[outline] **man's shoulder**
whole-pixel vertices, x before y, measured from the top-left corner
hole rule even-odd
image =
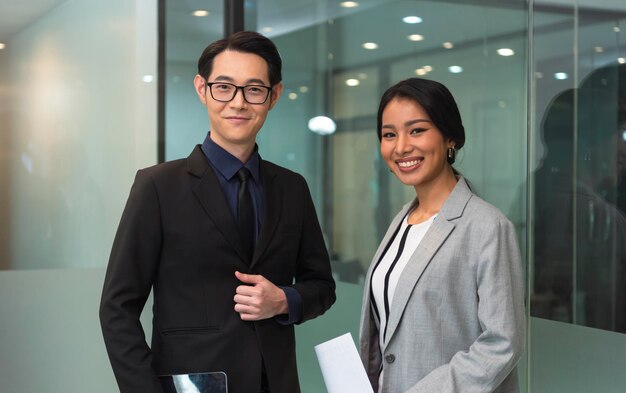
[[[152,178],[160,178],[167,177],[175,175],[179,175],[182,173],[187,172],[187,161],[186,157],[181,159],[178,159],[156,164],[139,170],[138,173],[141,175],[148,176]]]
[[[291,181],[305,181],[302,175],[294,171],[271,162],[262,159],[261,164],[261,169],[276,177],[282,180]]]

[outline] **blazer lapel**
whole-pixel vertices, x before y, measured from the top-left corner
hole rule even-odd
[[[280,186],[276,180],[276,173],[262,160],[260,160],[260,166],[261,178],[263,182],[263,187],[265,200],[264,215],[261,221],[261,226],[253,254],[251,266],[254,266],[258,261],[267,247],[274,234],[276,228],[281,216],[282,206],[282,192]]]
[[[402,273],[395,290],[387,328],[387,344],[391,339],[400,322],[407,304],[414,289],[426,268],[432,260],[437,251],[443,244],[455,227],[454,220],[460,217],[472,194],[464,178],[460,177],[454,189],[442,207],[438,215],[410,259]]]
[[[186,161],[188,161],[188,172],[195,177],[199,179],[193,188],[193,192],[206,213],[213,222],[217,228],[231,245],[246,264],[248,263],[247,259],[243,251],[243,244],[231,213],[227,202],[218,180],[213,170],[210,166],[198,144]]]
[[[427,233],[411,257],[408,264],[403,271],[396,287],[387,327],[387,343],[390,341],[400,321],[405,308],[413,290],[420,278],[426,268],[439,248],[454,228],[454,224],[438,217],[433,222]]]
[[[364,292],[361,312],[360,335],[360,344],[361,354],[379,354],[378,350],[371,351],[370,346],[378,347],[378,333],[375,325],[371,302],[370,289],[371,276],[374,268],[384,252],[405,215],[413,207],[414,201],[406,204],[394,218],[388,228],[373,258],[365,278],[364,285]],[[369,373],[374,373],[379,369],[381,360],[378,356],[365,360],[366,371]]]

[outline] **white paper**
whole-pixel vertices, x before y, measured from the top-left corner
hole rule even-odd
[[[350,332],[343,335],[315,346],[315,350],[328,393],[373,393],[373,391]]]

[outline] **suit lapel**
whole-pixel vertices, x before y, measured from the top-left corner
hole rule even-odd
[[[374,265],[378,262],[382,254],[387,248],[388,244],[396,230],[400,225],[402,221],[408,212],[415,205],[415,201],[405,204],[401,210],[394,218],[389,226],[387,231],[382,240],[373,258],[368,274],[369,275],[373,269]]]
[[[387,344],[391,339],[400,322],[407,304],[413,291],[424,271],[432,260],[438,250],[443,244],[455,227],[454,220],[460,217],[472,194],[465,180],[461,177],[429,229],[417,248],[410,258],[400,277],[393,297],[393,301],[388,321],[387,334]]]
[[[198,145],[188,158],[188,169],[189,173],[198,179],[193,188],[193,192],[206,213],[213,222],[217,228],[231,245],[246,264],[248,263],[243,251],[243,244],[231,213],[227,202],[218,180],[213,170],[210,166],[199,145]]]
[[[371,276],[374,268],[382,255],[388,247],[387,247],[402,220],[413,204],[412,202],[405,205],[401,210],[394,218],[382,240],[373,258],[365,278],[364,285],[364,293],[361,312],[360,338],[361,354],[379,354],[378,350],[370,350],[370,347],[378,347],[378,331],[375,325],[374,316],[372,311],[371,282]],[[379,369],[381,361],[379,357],[367,359],[366,366],[368,373],[374,373]]]
[[[276,180],[276,173],[262,160],[260,160],[260,166],[261,178],[263,182],[264,198],[265,198],[264,215],[261,221],[261,227],[254,251],[251,266],[254,266],[262,255],[272,238],[281,216],[282,206],[282,193],[280,186]]]
[[[437,251],[454,228],[454,224],[438,217],[433,222],[426,235],[409,260],[400,277],[393,298],[393,303],[390,312],[387,329],[387,338],[386,343],[390,341],[401,319],[404,310],[414,288],[428,265]]]

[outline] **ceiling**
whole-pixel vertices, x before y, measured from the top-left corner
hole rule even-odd
[[[339,6],[339,0],[320,1],[308,0],[246,0],[245,7],[247,20],[258,20],[256,29],[271,37],[278,37],[290,32],[325,23],[330,19],[335,20],[337,32],[342,35],[341,54],[346,60],[344,66],[366,62],[368,57],[374,60],[402,52],[404,47],[409,51],[416,51],[415,44],[406,41],[403,29],[407,30],[407,26],[397,22],[392,13],[387,12],[389,0],[359,0],[359,8],[347,9]],[[422,15],[433,15],[418,28],[427,29],[431,36],[446,37],[455,42],[478,43],[487,37],[491,40],[525,34],[525,12],[526,2],[522,0],[463,0],[423,1],[394,1],[394,10],[413,10],[417,7]],[[194,60],[206,44],[221,36],[224,12],[222,0],[166,0],[167,60],[173,62]],[[0,42],[9,43],[11,37],[57,7],[62,7],[65,2],[79,0],[0,0]],[[622,0],[576,0],[581,8],[587,10],[581,14],[581,39],[587,40],[591,50],[595,43],[614,39],[592,29],[582,30],[596,23],[609,23],[612,18],[626,19],[626,2]],[[564,33],[570,35],[573,12],[572,0],[535,0],[536,9],[545,11],[535,15],[535,31],[552,36],[558,42],[559,25]],[[377,40],[384,41],[375,53],[366,53],[360,47],[362,41],[368,34],[375,35]],[[419,42],[419,52],[440,48],[441,42]],[[202,18],[192,17],[190,12],[197,9],[209,9],[210,15]],[[453,30],[449,26],[459,17],[463,17],[463,23],[458,23]],[[626,26],[622,26],[623,43],[626,42]],[[484,18],[488,18],[489,32],[484,29]],[[564,52],[571,52],[571,48],[561,45]],[[404,34],[401,40],[397,38],[400,34]],[[466,23],[469,19],[476,23]],[[512,25],[508,21],[518,21]]]
[[[8,42],[12,36],[33,23],[51,10],[67,1],[68,0],[30,0],[26,1],[10,0],[0,0],[0,42]]]
[[[361,5],[360,9],[347,10],[337,6],[337,2],[328,1],[324,2],[308,0],[257,0],[263,4],[262,10],[258,17],[262,19],[269,18],[266,23],[273,23],[274,18],[281,17],[281,27],[272,34],[278,34],[281,30],[288,30],[292,26],[302,27],[320,22],[326,13],[339,16],[353,12],[359,12],[366,8],[388,2],[384,0],[360,0]],[[55,8],[70,0],[30,0],[26,1],[8,0],[0,0],[0,42],[7,42],[15,34]],[[171,0],[166,2],[168,13],[186,15],[193,10],[209,8],[213,10],[211,17],[215,20],[216,24],[211,24],[208,29],[220,33],[223,14],[223,0]],[[576,0],[580,7],[597,10],[626,12],[626,3],[622,0]],[[553,6],[571,9],[573,0],[536,0],[535,5],[539,7],[546,6]],[[497,4],[498,2],[483,0],[453,0],[449,3],[484,4]],[[189,27],[188,19],[179,18],[180,23],[174,23],[173,28],[182,30]],[[253,8],[254,1],[247,1],[245,7],[249,10]],[[499,3],[521,3],[508,0]]]

